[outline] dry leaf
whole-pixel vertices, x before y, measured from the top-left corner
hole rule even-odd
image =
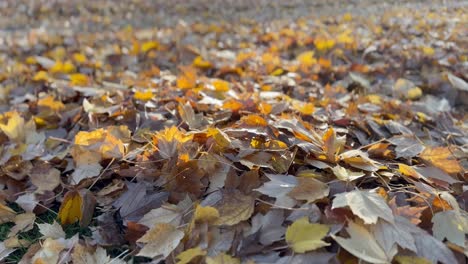
[[[366,224],[373,224],[377,223],[378,218],[384,219],[389,222],[393,222],[394,219],[392,211],[383,198],[378,194],[367,191],[355,190],[351,192],[338,194],[333,201],[333,205],[332,208],[339,208],[349,206],[354,214],[358,216],[363,219]]]
[[[327,234],[330,228],[328,226],[320,224],[309,223],[307,216],[296,221],[290,226],[286,229],[286,241],[296,253],[302,253],[324,247],[330,245],[330,244],[323,241],[322,239],[327,236]]]
[[[192,260],[196,258],[201,256],[205,256],[207,252],[203,250],[199,247],[195,247],[197,248],[192,248],[184,251],[179,254],[176,258],[179,259],[177,263],[178,264],[186,264],[191,263]]]
[[[177,230],[173,225],[164,223],[159,223],[149,230],[144,236],[137,240],[137,242],[145,244],[138,254],[138,256],[143,256],[151,258],[154,258],[161,255],[165,258],[177,247],[181,240],[184,236],[184,232]]]

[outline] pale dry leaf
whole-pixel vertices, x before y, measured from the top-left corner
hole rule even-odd
[[[38,171],[37,169],[33,170],[30,174],[30,178],[32,183],[37,187],[36,193],[42,194],[46,191],[53,191],[56,187],[60,185],[61,181],[60,177],[61,175],[60,171],[55,168],[51,168],[47,170],[40,170]]]
[[[251,221],[252,222],[252,226],[251,230],[246,234],[249,235],[260,232],[259,241],[262,245],[269,245],[274,242],[279,241],[284,234],[285,234],[286,228],[282,226],[284,219],[284,211],[277,209],[279,210],[270,210],[267,214],[263,215],[259,213],[254,216]]]
[[[34,227],[34,223],[36,219],[36,215],[33,213],[22,213],[24,214],[19,214],[15,216],[14,220],[15,224],[10,230],[8,237],[12,237],[17,235],[17,234],[21,232],[25,232],[30,230]]]
[[[121,259],[116,258],[112,259],[109,255],[108,257],[106,250],[101,247],[97,247],[93,253],[91,250],[79,244],[78,244],[73,248],[72,259],[73,263],[78,264],[111,264],[109,263],[116,264],[122,264],[127,263]]]
[[[468,219],[466,213],[458,212],[454,210],[448,211],[442,211],[435,214],[432,219],[433,226],[432,228],[434,237],[441,241],[447,238],[447,240],[463,248],[465,245],[466,240],[465,238],[468,233]]]
[[[289,175],[264,174],[271,180],[263,184],[260,188],[254,189],[259,192],[268,196],[276,198],[275,205],[287,207],[292,207],[295,203],[295,201],[287,195],[291,191],[297,186],[297,178],[293,176]]]
[[[362,219],[363,219],[366,224],[376,224],[379,217],[389,222],[394,222],[393,212],[382,197],[375,193],[367,191],[355,190],[347,193],[341,193],[337,195],[333,201],[333,205],[332,208],[339,208],[349,206],[353,213]]]
[[[165,258],[177,247],[184,236],[184,232],[180,231],[174,226],[170,224],[162,223],[157,223],[154,227],[147,231],[145,235],[136,241],[145,244],[138,254],[138,256],[142,256],[152,258],[162,255],[163,258]]]
[[[391,257],[387,256],[385,252],[376,240],[374,236],[370,233],[368,229],[352,221],[349,221],[346,230],[350,236],[349,238],[343,238],[335,235],[331,235],[334,240],[342,247],[347,251],[357,257],[365,261],[372,263],[382,264],[386,264],[391,262]]]
[[[50,238],[54,239],[65,238],[66,235],[61,225],[56,221],[55,221],[51,224],[46,223],[42,224],[37,224],[39,228],[39,232],[42,234],[42,238]]]
[[[407,232],[401,229],[396,225],[381,219],[379,219],[377,223],[371,227],[372,232],[379,244],[385,252],[387,256],[391,257],[395,256],[398,252],[397,244],[402,248],[405,248],[415,252],[416,250],[414,239],[409,232]]]
[[[178,206],[171,204],[163,205],[159,208],[154,209],[144,215],[142,219],[138,223],[144,225],[148,227],[152,227],[158,223],[170,223],[175,225],[179,225],[182,218],[182,212]]]

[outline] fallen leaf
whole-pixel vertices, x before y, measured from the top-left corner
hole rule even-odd
[[[164,223],[159,223],[150,229],[144,236],[137,240],[137,242],[145,244],[137,255],[152,258],[162,255],[163,258],[166,258],[178,245],[184,236],[184,232],[177,230],[173,225]]]
[[[453,156],[449,148],[445,147],[427,147],[420,155],[421,159],[430,164],[441,169],[450,174],[454,174],[457,173],[462,172],[463,169],[458,162]]]
[[[331,235],[334,240],[347,251],[357,257],[365,261],[372,263],[380,263],[385,264],[391,262],[391,257],[387,256],[385,252],[381,247],[376,240],[369,231],[369,230],[362,226],[352,221],[349,221],[346,230],[350,236],[349,238],[344,238],[337,236]]]
[[[367,191],[354,190],[354,191],[346,193],[342,193],[335,196],[333,203],[332,209],[344,207],[349,206],[354,214],[358,216],[363,219],[366,224],[373,224],[377,223],[378,217],[392,223],[394,219],[392,211],[383,198],[378,194]]]
[[[178,260],[177,264],[186,264],[191,263],[192,260],[196,258],[202,256],[204,256],[208,253],[199,247],[195,247],[197,248],[192,248],[184,251],[177,255],[177,257],[176,257]]]
[[[255,198],[249,195],[242,194],[241,192],[237,190],[233,192],[224,192],[221,200],[215,206],[219,212],[219,218],[214,223],[218,225],[229,226],[237,224],[250,218],[254,210]]]
[[[296,221],[290,226],[286,229],[286,241],[296,253],[302,253],[324,247],[330,245],[330,244],[323,241],[322,239],[327,236],[327,234],[330,228],[326,225],[311,223],[310,224],[306,216]]]
[[[468,233],[468,217],[464,214],[455,210],[451,210],[447,211],[442,211],[435,214],[432,219],[433,227],[432,226],[434,237],[441,241],[447,238],[447,240],[461,247],[465,247],[466,238],[465,238]]]
[[[287,194],[291,197],[297,200],[306,200],[308,204],[317,200],[328,196],[330,190],[327,184],[313,178],[297,177],[297,185]]]
[[[51,224],[46,223],[42,224],[37,224],[37,226],[39,227],[39,231],[43,236],[41,237],[46,238],[57,239],[61,238],[65,238],[66,235],[62,227],[58,222],[55,221]]]

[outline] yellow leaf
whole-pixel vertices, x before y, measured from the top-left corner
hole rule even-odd
[[[73,58],[77,63],[81,63],[82,64],[86,62],[87,60],[86,56],[83,54],[79,53],[75,53],[73,54]]]
[[[49,79],[48,73],[45,71],[41,71],[37,72],[33,77],[32,80],[35,81],[48,81]]]
[[[197,77],[196,70],[192,67],[183,67],[181,68],[182,72],[182,76],[181,74],[177,79],[177,87],[181,89],[191,89],[196,87]]]
[[[297,56],[297,60],[299,61],[301,65],[306,66],[311,66],[317,63],[316,57],[315,59],[314,56],[314,51],[307,51],[302,53]]]
[[[151,100],[154,96],[153,92],[149,89],[147,89],[147,90],[143,92],[141,91],[136,91],[134,95],[134,99],[143,101],[147,101]]]
[[[234,112],[238,111],[243,108],[243,104],[238,101],[237,101],[233,99],[229,99],[231,100],[226,100],[223,104],[222,108],[224,109],[228,109]]]
[[[327,234],[329,230],[328,226],[320,224],[309,223],[308,217],[304,217],[297,220],[292,225],[287,228],[286,235],[286,241],[296,253],[304,253],[308,251],[314,250],[322,247],[330,245],[322,240]]]
[[[426,162],[430,163],[430,164],[439,168],[450,174],[460,173],[464,170],[456,159],[452,154],[449,148],[445,147],[426,147],[424,151],[419,156]]]
[[[159,45],[159,43],[155,41],[150,41],[143,43],[141,46],[141,48],[142,52],[146,53],[147,52],[154,49],[158,49]]]
[[[222,253],[220,254],[219,254],[215,257],[207,257],[206,259],[206,263],[209,264],[239,264],[241,263],[239,259],[233,257],[226,254],[227,253]]]
[[[415,100],[420,98],[422,95],[423,94],[421,88],[417,87],[413,87],[407,91],[407,98],[411,100]]]
[[[208,206],[204,207],[197,205],[197,206],[194,213],[194,221],[197,222],[206,222],[211,223],[217,220],[220,216],[218,211],[216,208]]]
[[[65,105],[60,101],[55,100],[53,96],[51,95],[49,95],[49,96],[41,98],[38,101],[38,106],[45,107],[50,109],[54,111],[59,111],[64,109],[65,107]]]
[[[227,82],[223,80],[219,80],[217,79],[212,82],[213,87],[214,85],[215,90],[221,92],[225,92],[229,91],[229,82]]]
[[[419,173],[413,168],[410,166],[403,164],[400,163],[399,166],[399,170],[403,175],[412,177],[418,179],[421,177]]]
[[[423,54],[427,56],[433,56],[435,52],[435,50],[431,47],[427,46],[423,46],[425,47],[422,47]]]
[[[81,220],[82,216],[82,199],[78,191],[69,191],[64,197],[64,199],[60,207],[58,216],[62,225],[65,225],[72,224],[76,222]]]
[[[314,43],[316,47],[317,50],[323,52],[329,50],[333,48],[335,44],[335,40],[322,37],[318,37],[320,38],[315,39]]]
[[[200,256],[204,256],[208,253],[206,251],[201,249],[200,247],[195,247],[197,248],[192,248],[184,251],[177,255],[177,259],[179,259],[180,260],[176,263],[179,264],[186,264],[191,263],[192,260]]]
[[[70,75],[70,82],[72,85],[83,86],[88,84],[89,83],[89,79],[86,75],[78,73],[75,73]]]
[[[353,18],[351,13],[348,12],[344,14],[342,18],[344,20],[342,21],[348,22],[352,21]]]
[[[159,131],[155,136],[156,140],[163,140],[168,142],[173,141],[177,141],[183,143],[189,141],[193,139],[193,135],[186,135],[179,130],[176,126],[173,126],[169,128],[166,127],[163,131]]]
[[[307,103],[299,101],[293,101],[292,106],[293,109],[299,112],[304,115],[310,115],[314,113],[315,109],[314,104],[310,103]]]
[[[212,64],[208,61],[203,59],[201,56],[197,56],[193,61],[193,66],[204,69],[207,69],[212,68]]]
[[[11,112],[11,116],[10,116],[6,125],[2,124],[0,124],[0,130],[1,130],[7,135],[10,140],[18,142],[23,142],[25,138],[25,133],[24,129],[25,123],[24,119],[15,111],[16,112]]]
[[[228,136],[223,132],[217,128],[208,128],[207,131],[207,136],[212,137],[215,141],[220,147],[225,148],[229,147],[231,144],[231,142]]]
[[[64,64],[62,61],[58,61],[50,68],[50,72],[53,73],[71,73],[75,71],[75,67],[70,61],[66,61]]]

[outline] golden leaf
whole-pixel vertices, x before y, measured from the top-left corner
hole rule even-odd
[[[153,92],[149,89],[148,89],[143,92],[141,91],[136,91],[133,97],[134,97],[134,99],[143,101],[147,101],[151,100],[154,96]]]
[[[0,123],[0,130],[1,130],[7,135],[10,140],[17,142],[23,142],[25,138],[25,133],[24,129],[25,123],[24,119],[20,116],[18,112],[14,111],[9,113],[10,116],[6,125]]]
[[[436,167],[437,167],[450,174],[454,174],[459,173],[463,171],[463,169],[459,163],[453,155],[448,147],[426,147],[424,151],[420,154],[420,158],[426,162]]]
[[[215,90],[221,92],[225,92],[229,91],[229,82],[225,82],[227,81],[217,79],[217,80],[212,81],[212,85],[214,86]]]
[[[89,83],[89,79],[88,76],[80,73],[75,73],[70,75],[70,82],[72,85],[83,86],[87,85]]]
[[[82,207],[83,201],[78,191],[70,191],[64,195],[64,199],[60,207],[58,216],[62,225],[72,224],[76,222],[81,220],[82,216]]]
[[[212,68],[212,64],[208,61],[203,59],[201,56],[197,56],[193,61],[193,66],[204,69],[207,69]]]

